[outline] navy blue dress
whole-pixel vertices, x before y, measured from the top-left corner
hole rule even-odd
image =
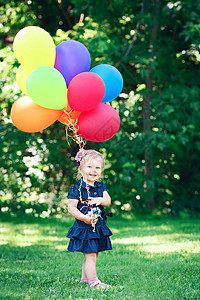
[[[76,251],[80,252],[85,253],[99,252],[107,250],[112,250],[111,242],[109,237],[112,233],[105,223],[106,215],[105,211],[103,206],[99,205],[101,212],[101,218],[99,217],[97,222],[95,226],[95,232],[93,232],[93,227],[77,219],[75,221],[73,225],[69,230],[67,236],[70,239],[68,247],[68,251],[72,252]],[[77,182],[77,184],[73,186],[69,189],[68,196],[67,194],[68,199],[75,199],[79,200],[77,207],[83,214],[87,214],[90,209],[88,205],[85,202],[88,198],[88,193],[86,187],[86,183],[82,179]],[[105,185],[101,182],[96,181],[93,187],[88,184],[89,192],[89,196],[93,198],[98,197],[103,197],[103,192],[107,190]],[[80,194],[84,202],[84,203],[83,204],[80,200]]]

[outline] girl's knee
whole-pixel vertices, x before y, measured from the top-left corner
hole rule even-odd
[[[96,261],[97,255],[95,252],[94,253],[90,253],[84,254],[85,258],[85,260],[89,260]]]

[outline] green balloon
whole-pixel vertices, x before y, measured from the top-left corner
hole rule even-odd
[[[64,108],[66,104],[67,100],[67,91],[66,84],[64,78],[60,72],[54,68],[49,66],[39,66],[30,73],[27,78],[26,82],[26,86],[27,92],[31,99],[37,104],[46,108],[59,110]]]

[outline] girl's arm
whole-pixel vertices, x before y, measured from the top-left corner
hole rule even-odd
[[[96,219],[97,218],[94,218],[87,214],[88,215],[85,215],[82,213],[77,209],[78,201],[77,199],[68,199],[68,212],[75,218],[86,223],[87,224],[91,225],[93,221],[94,224]]]
[[[96,204],[97,206],[100,205],[105,206],[109,206],[111,203],[111,199],[107,191],[104,191],[103,193],[103,197],[101,197],[89,198],[91,199],[90,204],[91,205]]]

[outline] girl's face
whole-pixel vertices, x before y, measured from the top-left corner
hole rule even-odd
[[[96,158],[94,159],[88,159],[84,164],[84,178],[88,184],[93,185],[94,185],[94,182],[98,180],[102,172],[102,164],[101,159]]]

